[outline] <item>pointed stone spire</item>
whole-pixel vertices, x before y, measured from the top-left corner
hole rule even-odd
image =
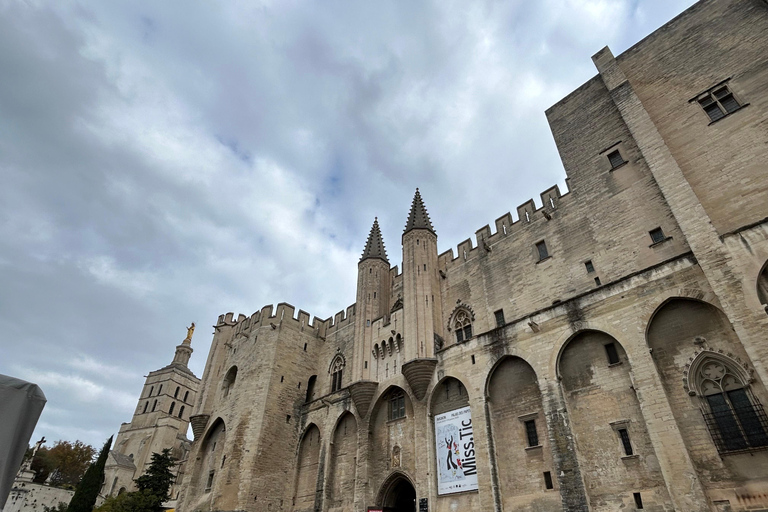
[[[428,214],[423,202],[418,188],[417,187],[413,200],[411,208],[405,228],[404,234],[414,229],[426,229],[436,235]]]
[[[388,263],[388,259],[377,218],[375,218],[373,225],[369,234],[364,251],[361,257],[360,261],[371,258],[378,258],[383,260]]]

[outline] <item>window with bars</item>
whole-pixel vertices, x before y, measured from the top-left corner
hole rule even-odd
[[[653,244],[662,243],[666,238],[666,237],[661,227],[657,227],[649,232],[651,239]]]
[[[698,389],[708,409],[703,412],[706,423],[719,452],[723,453],[749,451],[757,449],[768,449],[768,420],[761,404],[754,398],[740,376],[740,372],[723,361],[710,358],[699,365],[696,376]]]
[[[497,327],[501,327],[505,325],[505,322],[503,310],[499,310],[494,312],[496,324]]]
[[[525,420],[524,424],[528,445],[530,447],[539,446],[539,442],[535,419]]]
[[[626,163],[619,150],[615,150],[606,155],[609,161],[612,169],[614,169]]]
[[[697,100],[699,104],[707,114],[711,122],[716,121],[741,108],[740,104],[736,99],[730,90],[727,85],[723,85],[698,97]]]
[[[406,417],[405,416],[405,397],[403,391],[395,391],[391,393],[389,400],[389,420],[394,420]]]

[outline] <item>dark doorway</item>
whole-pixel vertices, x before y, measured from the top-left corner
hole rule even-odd
[[[416,512],[416,493],[414,487],[406,477],[398,475],[395,478],[390,480],[385,486],[382,493],[381,506],[385,512]]]

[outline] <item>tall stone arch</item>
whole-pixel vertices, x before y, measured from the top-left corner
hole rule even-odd
[[[352,510],[354,505],[357,455],[358,443],[358,424],[354,415],[346,411],[339,419],[334,430],[330,447],[330,459],[327,482],[328,494],[328,505],[329,509]]]
[[[632,380],[630,362],[624,349],[617,339],[601,331],[587,330],[576,333],[564,346],[558,362],[558,373],[579,457],[579,465],[591,507],[596,510],[616,510],[635,507],[635,493],[639,493],[645,507],[671,508],[672,505],[655,451],[651,441]]]
[[[299,511],[304,510],[314,510],[319,496],[319,473],[322,437],[319,428],[314,424],[310,424],[305,430],[300,442],[297,456],[295,488],[293,502],[293,510]]]
[[[557,491],[557,477],[553,463],[552,448],[549,441],[547,419],[544,411],[542,397],[535,371],[524,359],[516,356],[508,356],[499,360],[489,373],[486,384],[486,393],[491,434],[493,438],[494,456],[503,509],[528,511],[539,510],[561,510],[561,499]]]

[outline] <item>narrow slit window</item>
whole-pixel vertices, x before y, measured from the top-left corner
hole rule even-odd
[[[620,359],[618,353],[615,343],[609,343],[604,345],[609,364],[611,365],[619,363]]]
[[[183,415],[185,407],[185,406],[182,405],[180,408],[178,415],[178,417],[183,419]]]
[[[636,492],[633,495],[635,503],[636,509],[644,509],[641,494],[642,493]]]
[[[475,359],[475,355],[472,355],[471,357],[471,361],[473,365],[476,363]]]
[[[601,286],[601,282],[599,277],[595,277],[594,280],[596,286]]]
[[[548,249],[547,248],[545,241],[541,241],[537,243],[536,244],[536,248],[538,253],[539,261],[543,260],[549,257]]]
[[[211,470],[208,475],[208,477],[205,490],[206,493],[211,491],[215,473],[215,471]]]
[[[631,456],[634,452],[630,440],[627,428],[622,428],[618,429],[618,433],[621,440],[624,452],[626,456]]]
[[[176,403],[174,402],[172,402],[172,403],[169,410],[169,415],[172,415],[175,408]]]
[[[553,482],[551,474],[551,472],[547,471],[543,472],[545,484],[545,488],[549,490],[553,489]]]
[[[539,445],[538,433],[537,432],[535,420],[531,419],[524,422],[528,444],[529,447],[534,447]]]

